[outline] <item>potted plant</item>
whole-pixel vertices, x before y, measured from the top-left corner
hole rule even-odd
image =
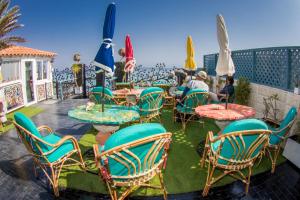
[[[250,83],[248,79],[244,77],[240,77],[237,82],[237,86],[235,88],[235,100],[237,104],[246,105],[248,105],[251,91]]]

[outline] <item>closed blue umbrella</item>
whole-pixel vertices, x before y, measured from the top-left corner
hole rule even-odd
[[[114,3],[111,3],[108,7],[106,13],[104,25],[103,30],[103,40],[99,50],[93,62],[92,63],[95,67],[96,73],[101,71],[104,70],[104,71],[109,73],[109,75],[112,75],[114,70],[114,61],[112,44],[112,40],[114,33],[115,23],[115,19],[116,7]]]
[[[111,3],[108,7],[106,11],[106,14],[103,29],[103,40],[99,50],[94,60],[91,64],[95,66],[95,69],[96,73],[103,71],[103,81],[102,85],[103,87],[102,96],[104,97],[105,78],[105,74],[108,73],[108,75],[112,76],[114,71],[114,61],[112,45],[112,40],[114,32],[115,23],[115,19],[116,7],[114,3]],[[104,102],[102,102],[102,111],[104,111]]]

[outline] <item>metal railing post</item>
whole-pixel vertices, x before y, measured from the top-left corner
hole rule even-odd
[[[86,68],[85,64],[82,64],[82,73],[83,79],[82,77],[83,83],[82,88],[83,86],[82,94],[83,92],[82,96],[83,98],[87,98],[86,82],[86,71],[85,66]]]
[[[252,71],[253,73],[252,74],[251,81],[256,82],[256,69],[257,65],[256,67],[257,63],[256,56],[256,52],[254,49],[252,52],[253,55],[251,56],[253,56],[252,61]]]
[[[287,48],[288,54],[287,58],[287,62],[288,66],[287,64],[286,77],[287,77],[286,84],[286,88],[287,90],[292,89],[288,87],[290,86],[292,77],[291,78],[292,73],[291,75],[292,58],[292,53],[291,48]]]

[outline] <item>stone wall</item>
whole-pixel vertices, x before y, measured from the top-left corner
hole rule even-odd
[[[265,107],[263,103],[263,98],[266,98],[274,94],[277,94],[279,98],[278,104],[279,111],[278,118],[281,119],[283,118],[290,108],[292,106],[296,106],[294,107],[298,108],[300,104],[300,95],[294,94],[294,93],[279,89],[257,84],[251,83],[251,92],[250,103],[249,105],[253,107],[257,110],[257,117],[262,117]]]

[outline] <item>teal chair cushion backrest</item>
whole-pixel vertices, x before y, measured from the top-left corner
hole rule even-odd
[[[38,130],[36,126],[32,120],[22,113],[21,112],[17,112],[14,114],[14,118],[16,122],[16,123],[28,131],[32,134],[41,139],[42,139],[42,136]],[[37,141],[25,134],[26,135],[23,135],[28,143],[33,147],[33,151],[35,151],[35,153],[39,153],[38,149],[37,148],[36,143]],[[41,150],[47,149],[47,145],[44,144],[40,142],[38,142],[39,146],[43,149]]]
[[[178,85],[177,90],[182,91],[183,91],[185,90],[185,86],[179,86]]]
[[[296,107],[291,107],[290,109],[283,120],[280,124],[280,128],[283,128],[287,126],[291,121],[295,119],[297,115],[297,111]]]
[[[220,153],[221,156],[227,159],[239,160],[240,159],[244,157],[246,152],[251,148],[253,144],[258,138],[261,133],[257,131],[257,134],[247,135],[242,135],[242,139],[238,136],[235,137],[235,143],[232,139],[225,138],[222,149]],[[232,132],[242,131],[255,130],[268,130],[268,126],[263,121],[255,119],[243,119],[245,120],[241,120],[230,123],[222,132],[222,134],[228,134]],[[261,151],[262,147],[262,145],[258,145],[254,150],[250,157],[251,158],[255,157]],[[224,160],[220,158],[218,161],[219,164],[228,164],[228,161]],[[215,144],[220,145],[220,141]],[[237,147],[239,146],[240,148]],[[217,149],[216,147],[215,150]]]
[[[100,104],[101,102],[102,104],[102,97],[103,87],[99,86],[100,87],[94,87],[91,91],[92,94],[96,100],[96,103]],[[113,95],[112,91],[108,88],[105,87],[104,90],[104,94],[108,96],[110,98],[105,97],[104,102],[106,104],[114,104],[113,99],[112,101]],[[95,94],[92,93],[97,93]]]
[[[111,135],[105,143],[104,147],[104,151],[106,151],[124,144],[131,142],[150,136],[166,132],[166,129],[161,125],[157,123],[146,123],[140,124],[130,126],[120,130]],[[129,148],[129,150],[139,157],[142,165],[141,172],[148,170],[143,168],[144,159],[154,142],[150,142],[138,146]],[[109,157],[108,161],[111,175],[117,175],[121,176],[124,175],[128,175],[128,171],[126,167],[113,159]],[[119,152],[123,155],[130,160],[135,164],[136,168],[138,168],[138,162],[132,157],[124,152]],[[160,160],[162,155],[162,150],[157,157],[156,162]],[[133,172],[133,168],[131,168],[130,171],[131,175]]]
[[[270,135],[270,144],[275,145],[279,144],[282,140],[279,136],[283,136],[287,133],[288,129],[284,129],[287,125],[295,119],[297,115],[297,111],[296,107],[291,107],[289,111],[288,112],[285,117],[280,124],[280,126],[278,128],[274,129],[274,131],[283,129],[281,131],[275,135],[273,134]]]
[[[203,93],[198,93],[201,92],[207,92],[207,91],[199,89],[192,89],[187,92],[186,97],[184,101],[183,106],[185,110],[185,112],[193,112],[195,108],[201,105],[203,105],[207,104],[208,95],[207,95]],[[194,95],[192,95],[196,93],[198,94]]]
[[[142,92],[140,96],[139,107],[139,109],[144,110],[139,114],[142,115],[146,115],[151,113],[150,109],[151,110],[156,110],[162,106],[163,102],[162,93],[163,95],[164,91],[162,88],[156,87],[151,87],[142,91]],[[154,94],[149,94],[152,93]],[[154,92],[156,93],[153,93]]]

